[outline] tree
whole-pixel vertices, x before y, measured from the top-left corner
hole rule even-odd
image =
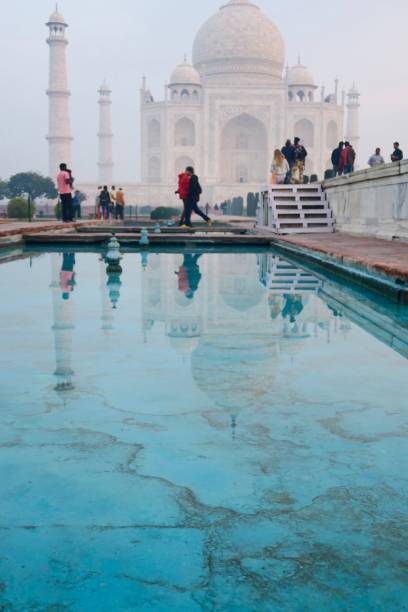
[[[32,202],[30,202],[30,207],[27,198],[15,197],[10,200],[7,207],[7,214],[8,218],[21,219],[26,219],[34,215],[35,211],[35,204]]]
[[[12,198],[13,197],[18,197],[28,193],[33,200],[40,197],[46,197],[50,199],[54,199],[59,195],[52,180],[36,173],[32,172],[25,172],[23,173],[19,173],[11,177],[8,182],[8,190]]]
[[[180,215],[180,209],[169,207],[158,207],[152,211],[150,216],[152,220],[168,220]]]
[[[5,199],[9,197],[8,183],[6,181],[2,181],[0,178],[0,200]]]

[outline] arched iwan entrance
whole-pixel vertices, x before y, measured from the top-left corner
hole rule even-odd
[[[262,122],[248,114],[245,113],[229,121],[222,132],[219,168],[219,175],[222,181],[238,183],[253,182],[265,182],[268,175],[268,142],[267,131]]]

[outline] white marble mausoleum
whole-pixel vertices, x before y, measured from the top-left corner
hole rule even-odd
[[[136,204],[175,204],[174,189],[178,173],[188,165],[194,165],[205,189],[203,198],[212,204],[259,189],[259,185],[267,180],[274,149],[281,148],[287,138],[300,137],[308,150],[306,173],[321,176],[330,165],[331,151],[342,137],[350,140],[358,153],[359,139],[359,92],[353,87],[348,93],[340,92],[337,79],[332,89],[319,88],[311,71],[299,61],[295,66],[286,66],[285,44],[277,25],[250,0],[230,0],[202,25],[194,40],[191,64],[186,60],[172,71],[163,99],[156,100],[144,77],[140,94],[141,129],[140,148],[141,167],[139,183],[119,183],[126,189],[128,197]],[[99,183],[117,183],[123,178],[115,175],[113,162],[110,88],[105,83],[100,90],[100,110],[98,176]],[[54,21],[61,30],[56,43],[51,36],[60,64],[65,46],[59,38],[65,33],[66,21],[59,15],[54,15],[48,24],[52,30]],[[53,105],[67,103],[59,88],[51,97]],[[70,131],[60,126],[65,147],[71,147]],[[65,105],[58,116],[70,126]],[[82,185],[88,192],[95,188],[95,184]],[[50,168],[56,164],[61,160],[50,159]]]

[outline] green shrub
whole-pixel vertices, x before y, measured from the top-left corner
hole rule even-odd
[[[7,207],[7,214],[8,218],[23,219],[28,219],[29,216],[33,217],[35,213],[35,206],[34,202],[30,201],[30,207],[27,199],[22,197],[15,197],[10,200]]]
[[[314,174],[312,174],[310,178],[310,182],[313,183],[314,183],[318,182],[318,175]]]
[[[168,220],[180,215],[180,209],[169,207],[158,207],[152,211],[150,216],[152,220]]]

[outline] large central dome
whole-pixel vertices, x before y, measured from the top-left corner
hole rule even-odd
[[[234,75],[238,81],[244,75],[267,77],[271,79],[281,79],[285,58],[285,48],[283,39],[277,27],[259,8],[248,0],[230,0],[226,5],[222,6],[218,13],[212,17],[202,26],[195,39],[193,50],[193,60],[195,67],[199,70],[203,77],[223,79],[227,75]]]

